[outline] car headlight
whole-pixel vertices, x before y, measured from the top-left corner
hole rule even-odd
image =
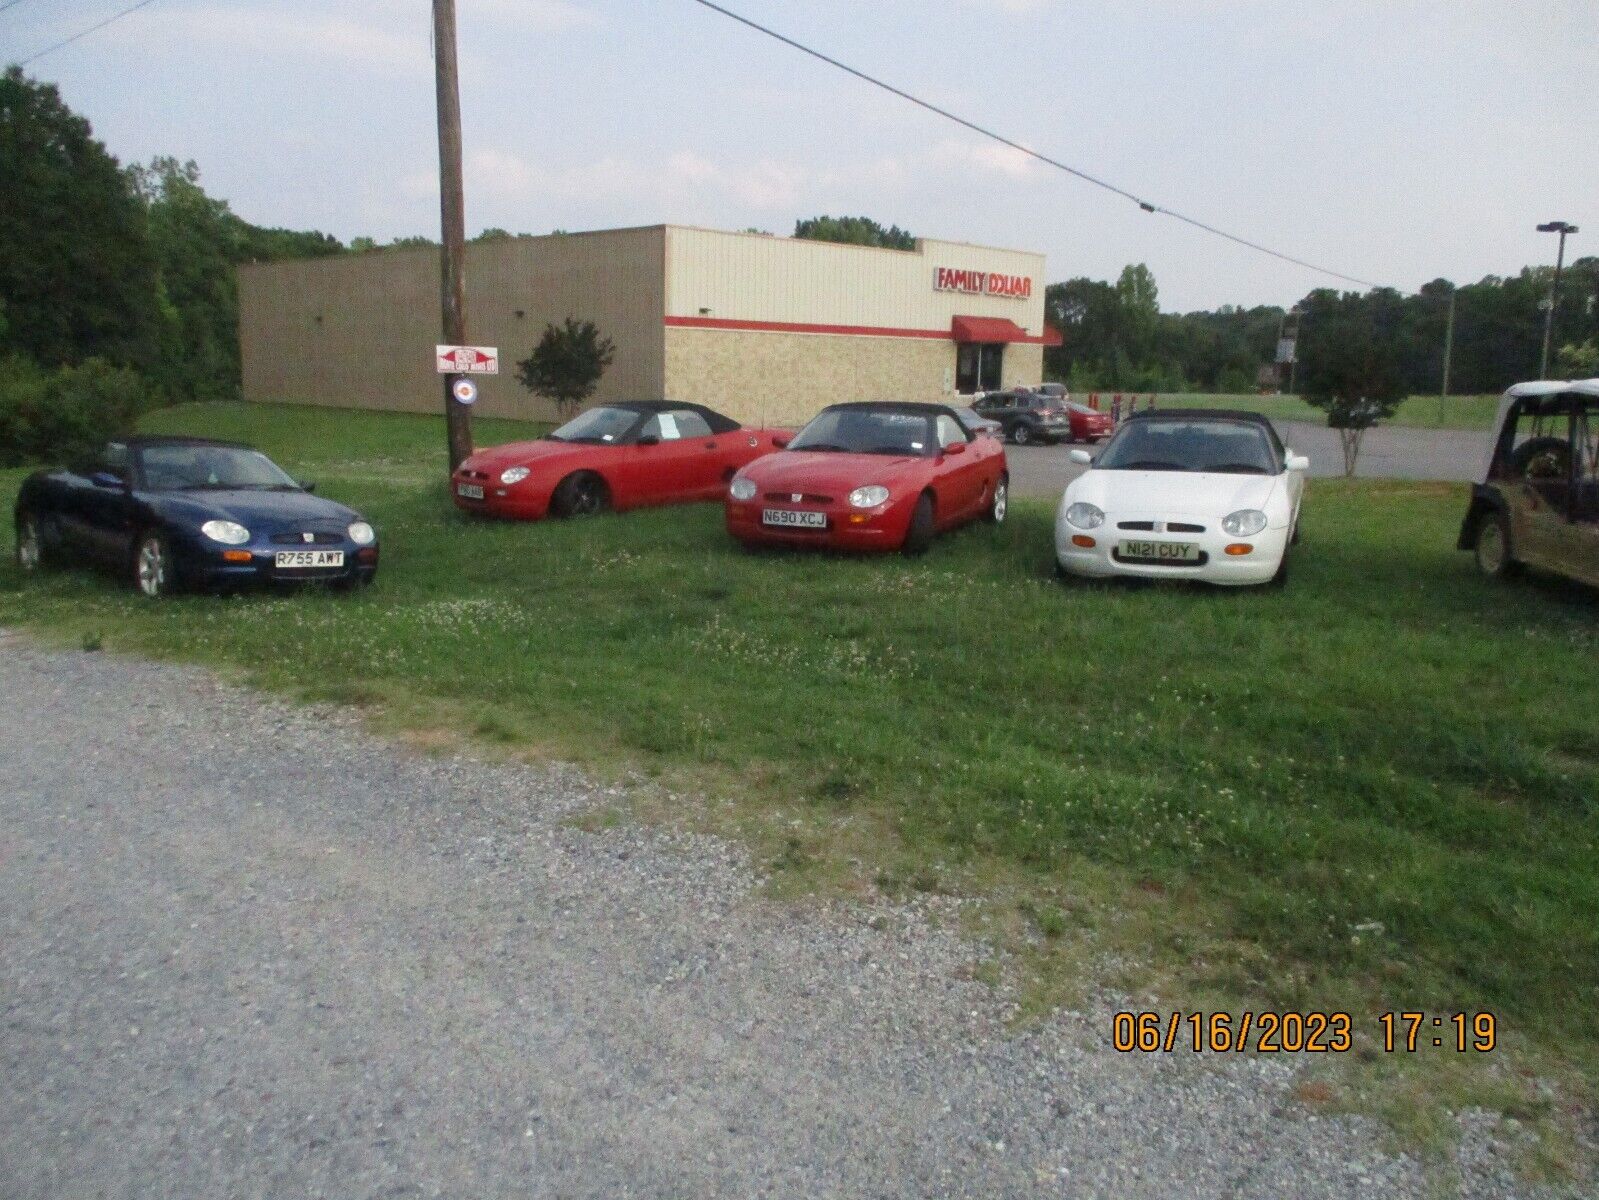
[[[375,531],[371,525],[364,521],[358,521],[348,526],[348,535],[355,544],[363,546],[372,544],[375,540]]]
[[[236,522],[223,520],[212,520],[204,523],[201,527],[201,533],[212,540],[221,543],[231,545],[241,545],[249,541],[251,536],[249,530]]]
[[[853,490],[848,497],[850,505],[857,508],[873,508],[885,503],[889,497],[889,489],[881,485],[869,485]]]
[[[1236,537],[1248,537],[1259,533],[1266,527],[1267,521],[1266,515],[1261,510],[1245,509],[1229,513],[1222,521],[1222,527],[1225,532]]]
[[[1105,519],[1105,513],[1097,506],[1087,503],[1079,502],[1073,504],[1067,508],[1065,515],[1068,522],[1075,527],[1083,529],[1093,529],[1102,525]]]
[[[753,480],[743,477],[735,477],[730,486],[729,493],[732,499],[740,501],[748,501],[755,497],[758,488]]]
[[[525,466],[515,466],[507,469],[500,474],[500,483],[504,485],[513,485],[526,479],[530,473],[530,469]]]

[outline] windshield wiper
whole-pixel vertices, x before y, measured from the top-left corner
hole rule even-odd
[[[849,452],[845,447],[824,443],[817,443],[798,446],[791,445],[789,449],[794,450],[824,452]]]
[[[1224,463],[1203,468],[1205,471],[1213,473],[1242,473],[1267,475],[1272,473],[1268,469],[1257,464],[1245,463]]]
[[[918,456],[920,452],[901,447],[885,446],[880,446],[864,451],[864,453],[879,455],[910,456]]]
[[[1114,469],[1139,470],[1163,470],[1186,471],[1190,469],[1182,464],[1159,460],[1138,460],[1127,464],[1118,464]]]
[[[567,440],[561,437],[555,433],[551,432],[543,435],[544,439],[557,442],[563,442]]]

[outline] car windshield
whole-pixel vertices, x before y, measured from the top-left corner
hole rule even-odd
[[[583,412],[545,437],[550,440],[602,444],[617,444],[639,422],[639,411],[624,408],[601,406]]]
[[[1082,415],[1097,415],[1097,411],[1089,406],[1080,403],[1070,402],[1065,406],[1072,412]]]
[[[143,447],[139,453],[146,488],[153,490],[202,490],[209,489],[300,490],[298,484],[262,453],[247,448],[178,443]]]
[[[889,409],[833,408],[825,410],[804,427],[789,444],[789,450],[920,456],[936,453],[937,445],[932,414]]]
[[[1270,441],[1263,429],[1239,422],[1220,420],[1187,420],[1171,418],[1127,421],[1094,463],[1095,469],[1203,472],[1272,475],[1279,471]]]

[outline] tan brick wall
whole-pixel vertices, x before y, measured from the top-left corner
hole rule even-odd
[[[860,336],[819,335],[680,328],[665,329],[665,392],[669,399],[701,403],[748,424],[801,424],[827,404],[856,400],[964,401],[953,393],[956,343],[946,340]],[[1006,347],[1002,376],[1007,387],[1041,381],[1042,346],[1017,344]]]
[[[244,266],[239,269],[240,329],[244,399],[434,413],[442,406],[442,383],[433,368],[432,347],[440,340],[439,263],[437,249],[421,248]],[[468,327],[473,343],[498,346],[502,355],[501,375],[480,377],[479,413],[548,420],[554,406],[533,396],[514,380],[514,361],[526,357],[547,324],[570,316],[594,321],[617,345],[614,362],[601,380],[594,401],[659,398],[663,387],[664,229],[655,227],[470,244],[466,264]]]

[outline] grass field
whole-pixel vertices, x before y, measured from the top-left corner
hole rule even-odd
[[[1313,481],[1288,589],[1234,593],[1171,587],[1062,586],[1051,577],[1048,505],[1018,503],[1005,527],[970,526],[918,561],[742,553],[727,540],[714,505],[533,525],[476,523],[455,513],[441,485],[442,429],[434,418],[210,405],[156,413],[149,427],[248,439],[374,518],[385,541],[378,585],[359,596],[187,597],[154,606],[98,577],[68,572],[24,581],[9,561],[0,570],[0,620],[75,643],[221,665],[271,689],[364,705],[381,727],[409,730],[419,744],[450,744],[459,732],[510,753],[552,754],[608,772],[629,768],[704,801],[639,801],[659,814],[706,821],[749,838],[785,892],[837,887],[976,891],[990,898],[983,927],[1007,945],[1028,1005],[1043,1008],[1086,980],[1160,991],[1162,1008],[1227,1004],[1352,1011],[1371,1070],[1358,1079],[1323,1061],[1332,1104],[1353,1103],[1374,1078],[1393,1076],[1375,1103],[1403,1124],[1445,1103],[1482,1102],[1556,1121],[1562,1102],[1591,1103],[1599,1050],[1599,598],[1551,579],[1489,584],[1453,546],[1466,490],[1450,485]],[[1501,1049],[1470,1062],[1433,1054],[1434,1067],[1370,1053],[1378,1012],[1496,1012]],[[1508,1068],[1525,1063],[1559,1081],[1554,1101]],[[482,422],[481,444],[527,432]],[[7,511],[23,472],[0,473]]]
[[[1413,396],[1403,401],[1390,424],[1428,428],[1488,429],[1492,427],[1500,399],[1497,395],[1481,396],[1451,396],[1441,402],[1437,396]],[[1263,413],[1274,420],[1291,420],[1325,424],[1326,414],[1294,396],[1163,394],[1157,398],[1157,406],[1234,408]],[[1108,392],[1101,395],[1101,408],[1108,408]],[[1141,394],[1139,402],[1141,407],[1147,396]]]

